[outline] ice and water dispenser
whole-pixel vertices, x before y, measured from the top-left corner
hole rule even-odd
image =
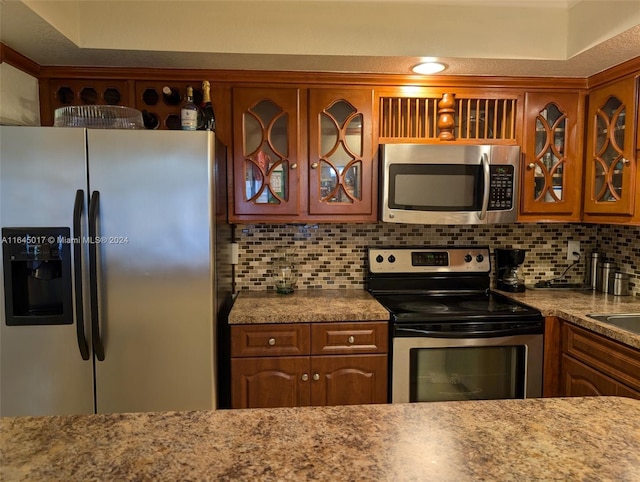
[[[3,268],[5,299],[5,314],[6,324],[11,326],[69,324],[73,323],[72,298],[72,286],[70,236],[70,228],[2,228]]]

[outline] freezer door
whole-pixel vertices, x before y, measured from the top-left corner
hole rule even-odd
[[[25,127],[1,126],[0,131],[0,223],[2,228],[56,227],[73,229],[73,214],[77,191],[82,190],[84,194],[79,199],[86,228],[86,198],[87,182],[85,130],[69,128]],[[76,324],[77,314],[74,309],[73,324],[8,326],[5,311],[5,264],[0,258],[3,276],[0,287],[2,302],[0,313],[0,416],[81,414],[93,412],[93,364],[91,359],[83,360],[79,349]],[[72,274],[80,267],[71,259]],[[3,239],[3,243],[11,243],[12,239]]]
[[[95,349],[104,353],[104,360],[96,359],[96,397],[98,413],[116,412],[214,409],[214,323],[213,226],[214,218],[212,190],[214,137],[209,132],[89,130],[88,135],[90,188],[94,204],[89,208],[95,212],[97,237],[95,290],[98,294],[96,311],[100,338]]]

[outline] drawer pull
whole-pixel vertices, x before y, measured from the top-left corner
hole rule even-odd
[[[301,376],[302,381],[308,381],[309,377],[306,373]]]
[[[349,344],[353,344],[355,341],[355,337],[352,335],[348,337],[348,342]]]
[[[276,339],[272,337],[268,340],[268,344],[271,346],[274,346],[276,342]]]
[[[317,373],[316,372],[313,376],[313,380],[318,381],[320,379],[320,375]]]

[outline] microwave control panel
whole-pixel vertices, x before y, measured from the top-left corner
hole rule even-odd
[[[490,186],[489,191],[490,193],[488,210],[509,210],[513,208],[514,188],[514,166],[510,165],[490,165]]]

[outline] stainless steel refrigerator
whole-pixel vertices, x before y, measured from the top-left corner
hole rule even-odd
[[[225,149],[211,132],[154,131],[0,126],[0,219],[3,241],[0,323],[0,416],[216,409],[215,366],[216,318],[224,297],[231,293],[229,259],[230,227],[225,223],[224,188],[224,165]]]

